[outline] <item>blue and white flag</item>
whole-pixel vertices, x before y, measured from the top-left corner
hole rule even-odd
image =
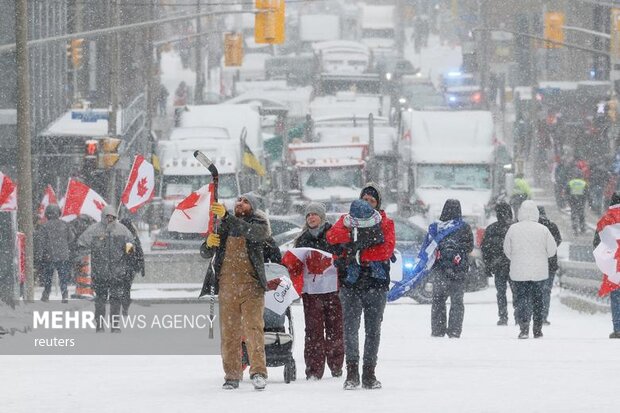
[[[412,272],[407,274],[403,274],[403,278],[392,287],[388,293],[388,301],[394,301],[400,298],[424,280],[430,273],[430,271],[436,259],[436,250],[440,242],[447,236],[455,232],[465,224],[462,218],[448,221],[438,221],[431,224],[429,228],[423,244],[418,255],[418,261]]]

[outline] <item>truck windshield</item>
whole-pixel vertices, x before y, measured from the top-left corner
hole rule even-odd
[[[163,195],[165,199],[169,199],[180,198],[188,196],[191,192],[199,189],[203,186],[210,183],[212,179],[210,175],[171,175],[164,176]],[[236,177],[234,174],[224,174],[219,176],[218,193],[218,198],[236,198],[239,194]]]
[[[326,168],[302,170],[301,175],[301,183],[302,187],[313,188],[344,187],[361,187],[362,183],[362,170],[356,167],[354,168]]]
[[[490,189],[490,171],[488,165],[475,165],[477,164],[461,165],[428,164],[424,165],[418,165],[417,172],[417,188],[439,188],[480,190]]]

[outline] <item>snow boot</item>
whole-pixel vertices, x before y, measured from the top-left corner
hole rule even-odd
[[[48,302],[49,300],[49,296],[50,292],[48,291],[44,291],[40,300],[42,302]]]
[[[619,339],[620,337],[620,331],[615,331],[613,332],[609,335],[610,340],[611,339]]]
[[[260,390],[258,391],[264,390],[267,384],[266,377],[260,373],[256,373],[251,376],[252,385],[253,383],[255,390]]]
[[[543,336],[542,330],[534,330],[533,333],[533,337],[536,338],[542,338]]]
[[[332,377],[341,377],[343,373],[342,369],[337,369],[339,370],[332,370],[331,373]]]
[[[223,385],[222,388],[225,390],[229,390],[238,389],[239,385],[239,380],[233,380],[227,379]]]
[[[523,324],[520,328],[520,332],[518,336],[519,339],[528,339],[529,335],[529,325],[525,326]]]
[[[500,318],[497,323],[498,326],[504,326],[508,325],[508,319],[506,318]]]
[[[375,365],[364,365],[362,373],[362,387],[365,389],[380,389],[382,386],[381,382],[376,379],[375,372]]]
[[[68,303],[68,292],[66,291],[65,290],[62,294],[62,301],[60,302],[64,303]]]
[[[353,390],[360,386],[360,382],[359,369],[358,363],[352,363],[347,363],[347,376],[343,386],[344,390]]]

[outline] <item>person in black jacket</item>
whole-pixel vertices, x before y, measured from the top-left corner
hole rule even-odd
[[[341,377],[344,360],[344,336],[342,304],[339,295],[338,286],[335,275],[331,283],[325,283],[326,279],[315,282],[316,274],[305,273],[304,278],[302,297],[305,321],[305,331],[304,356],[306,367],[306,379],[311,380],[317,380],[323,377],[326,362],[333,377]],[[294,248],[312,248],[331,253],[335,252],[338,247],[329,244],[326,239],[326,233],[332,227],[326,220],[326,210],[324,205],[319,203],[309,203],[305,209],[305,218],[306,222],[300,235],[295,241]]]
[[[123,280],[123,293],[121,297],[122,315],[127,317],[129,307],[131,303],[131,289],[136,272],[140,272],[143,277],[145,276],[145,266],[144,255],[140,240],[135,226],[130,218],[124,218],[119,221],[130,231],[134,238],[133,242],[134,248],[134,253],[126,255],[126,270],[125,277]]]
[[[431,312],[432,337],[443,337],[446,333],[451,338],[460,338],[464,316],[464,306],[463,302],[465,286],[465,279],[469,270],[469,263],[468,256],[473,250],[474,245],[473,234],[470,226],[462,220],[461,206],[459,201],[455,199],[448,199],[445,203],[440,218],[442,225],[455,225],[459,227],[440,241],[436,251],[436,259],[431,270],[434,274],[433,292]],[[446,323],[446,301],[450,297],[450,309],[448,321]]]
[[[559,268],[558,263],[557,253],[548,260],[549,272],[549,276],[544,286],[543,305],[543,324],[549,325],[548,317],[550,305],[550,297],[555,275]],[[539,214],[539,220],[538,222],[548,228],[552,235],[558,247],[562,243],[562,238],[559,230],[556,224],[549,220],[546,214],[546,212],[543,206],[538,206]]]
[[[497,294],[498,313],[499,319],[496,325],[507,325],[508,320],[507,299],[506,293],[509,285],[513,296],[513,305],[514,303],[514,292],[512,282],[509,277],[510,267],[510,261],[505,255],[503,251],[503,245],[505,236],[510,226],[513,222],[513,218],[511,206],[505,202],[499,202],[495,208],[497,221],[491,224],[486,228],[484,237],[481,246],[481,250],[485,269],[489,275],[494,277]]]
[[[46,207],[45,214],[47,221],[38,228],[34,236],[36,250],[34,255],[40,269],[44,287],[41,299],[44,302],[48,302],[51,289],[53,274],[55,270],[57,271],[62,295],[62,303],[68,303],[68,290],[67,286],[71,278],[70,246],[73,242],[73,234],[70,229],[69,224],[60,219],[61,211],[59,206],[55,204],[51,204]]]

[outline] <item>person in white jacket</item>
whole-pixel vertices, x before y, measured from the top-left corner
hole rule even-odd
[[[533,317],[533,334],[535,339],[543,336],[542,329],[543,321],[543,298],[545,281],[548,277],[548,259],[556,254],[557,247],[551,232],[543,225],[538,223],[539,213],[536,205],[531,199],[523,202],[519,210],[518,217],[519,222],[512,225],[507,232],[503,245],[504,253],[510,261],[510,278],[514,281],[516,306],[515,311],[515,317],[520,327],[520,333],[518,337],[522,339],[528,338],[530,321]]]

